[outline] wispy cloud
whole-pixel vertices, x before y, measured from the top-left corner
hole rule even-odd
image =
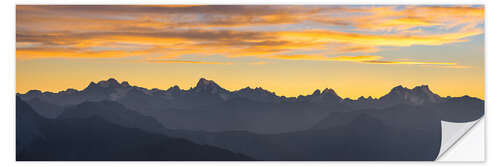
[[[229,65],[234,63],[228,62],[213,62],[199,61],[183,60],[149,60],[146,62],[157,63],[180,63],[197,64],[220,64]]]
[[[355,27],[359,30],[372,31],[397,32],[404,31],[420,27],[421,28],[438,27],[448,29],[461,26],[470,28],[478,25],[484,22],[484,7],[458,6],[376,6],[374,7],[367,7],[361,8],[355,11],[356,14],[348,15],[344,17],[319,17],[314,19],[317,21],[326,24],[341,22]]]
[[[457,69],[469,69],[473,67],[471,66],[457,65],[451,65],[449,66],[437,66],[440,68]]]
[[[386,61],[373,60],[369,61],[363,61],[363,63],[380,64],[402,64],[419,65],[457,65],[456,63],[442,62],[426,62],[408,61]]]
[[[278,59],[293,60],[303,60],[322,61],[346,61],[359,62],[377,60],[382,58],[384,57],[372,55],[360,56],[343,56],[331,57],[320,55],[273,55],[275,56],[270,56],[270,58]]]
[[[338,61],[353,62],[371,64],[396,64],[419,65],[442,65],[439,67],[444,67],[446,66],[452,68],[456,68],[465,67],[467,66],[461,66],[456,63],[450,62],[436,62],[414,61],[410,61],[400,60],[398,61],[380,60],[384,58],[381,56],[374,55],[354,56],[342,56],[330,57],[319,55],[276,55],[271,57],[272,58],[276,59],[293,60],[298,60],[321,61]]]
[[[434,35],[376,35],[320,30],[297,31],[291,32],[248,32],[221,30],[168,31],[156,32],[127,33],[119,32],[95,33],[63,34],[48,34],[48,35],[24,33],[17,33],[18,42],[29,43],[40,43],[38,47],[18,48],[17,57],[24,57],[38,58],[53,57],[99,57],[104,55],[109,58],[108,51],[104,50],[99,53],[95,51],[89,51],[89,48],[100,46],[111,46],[117,42],[145,46],[142,51],[129,52],[134,55],[168,55],[172,57],[188,54],[206,55],[211,54],[220,54],[228,57],[249,56],[264,56],[295,51],[306,50],[327,51],[333,53],[326,46],[330,44],[337,45],[333,49],[336,54],[358,52],[373,52],[377,50],[374,46],[389,46],[400,47],[418,45],[440,45],[468,41],[464,38],[482,33],[478,28],[464,32]],[[118,53],[117,58],[124,54]],[[53,53],[44,54],[48,51]]]
[[[84,6],[67,6],[63,5],[51,6],[27,6],[21,5],[16,7],[16,55],[18,59],[57,58],[120,58],[132,56],[140,56],[166,63],[193,63],[204,64],[203,61],[174,61],[170,60],[186,55],[209,56],[218,55],[230,58],[248,56],[259,58],[330,61],[347,61],[377,64],[432,64],[432,62],[382,61],[380,56],[344,56],[330,57],[334,55],[341,55],[354,53],[375,54],[385,47],[406,47],[419,45],[437,46],[468,41],[471,36],[483,34],[484,8],[467,6],[302,6],[266,6],[254,5],[232,6],[172,6],[156,5],[134,6]],[[280,25],[285,25],[291,28],[283,29]],[[296,54],[310,52],[315,54]]]
[[[382,35],[370,34],[350,33],[334,31],[322,30],[312,30],[296,32],[279,32],[280,38],[285,39],[299,41],[328,42],[338,42],[374,46],[391,46],[400,47],[418,45],[440,45],[452,43],[463,42],[468,41],[464,38],[476,35],[482,34],[484,32],[480,29],[473,29],[469,30],[458,32],[443,34],[421,35]]]

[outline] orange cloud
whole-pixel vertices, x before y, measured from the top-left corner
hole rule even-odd
[[[461,25],[472,27],[484,21],[484,7],[456,6],[404,6],[404,9],[398,9],[398,6],[381,6],[361,7],[339,6],[322,6],[294,5],[290,6],[274,5],[269,6],[257,5],[196,5],[190,6],[146,5],[130,6],[114,5],[89,6],[79,5],[74,6],[60,5],[45,5],[41,6],[31,5],[17,5],[16,10],[17,28],[28,29],[35,27],[45,30],[58,31],[81,31],[110,30],[130,31],[147,30],[156,30],[168,28],[209,28],[274,25],[287,24],[296,24],[308,21],[339,26],[352,26],[361,30],[378,31],[400,31],[420,27],[440,26],[449,28]],[[127,16],[122,18],[116,16]]]
[[[146,50],[130,51],[111,50],[103,51],[84,51],[72,49],[58,48],[55,49],[51,48],[38,48],[32,49],[34,48],[19,49],[19,47],[16,51],[16,55],[17,59],[22,59],[20,60],[26,59],[49,58],[119,58],[126,57],[144,55],[150,52]]]
[[[367,55],[365,56],[339,56],[331,58],[328,60],[341,61],[347,61],[362,62],[378,60],[384,58],[380,56],[371,55]]]
[[[445,34],[425,35],[380,35],[370,34],[350,33],[333,31],[321,30],[313,30],[297,32],[277,32],[282,39],[297,41],[329,42],[338,42],[356,44],[362,45],[381,46],[396,46],[400,47],[418,45],[440,45],[452,43],[463,42],[468,41],[463,38],[481,34],[484,32],[480,29],[473,29],[462,32],[449,33]]]
[[[467,69],[472,68],[471,66],[457,65],[449,65],[447,66],[439,66],[439,68],[443,68],[454,69]]]
[[[482,33],[482,30],[474,29],[469,31],[445,34],[431,35],[378,35],[319,30],[300,31],[286,32],[288,31],[276,32],[247,32],[222,30],[186,31],[170,31],[143,33],[96,33],[62,34],[52,34],[42,35],[17,33],[18,45],[22,45],[26,46],[25,43],[37,43],[43,45],[36,48],[44,48],[40,50],[39,58],[43,58],[49,56],[44,53],[51,48],[58,57],[82,57],[103,56],[97,52],[93,52],[85,51],[92,47],[112,47],[117,43],[121,43],[139,45],[143,45],[144,48],[141,54],[166,54],[172,57],[179,56],[183,54],[196,54],[207,55],[207,53],[220,54],[230,57],[247,56],[263,56],[301,50],[307,50],[328,51],[329,54],[334,54],[358,52],[374,52],[379,50],[375,46],[395,46],[400,47],[418,45],[439,45],[466,41],[464,38]],[[35,48],[31,48],[29,52],[25,51],[18,52],[17,56],[21,57],[25,56],[29,53],[31,58],[36,58]],[[333,43],[340,46],[332,51],[325,46]],[[74,56],[76,53],[81,53],[80,56]],[[73,48],[71,49],[57,49],[59,48]],[[137,55],[133,51],[131,54]]]
[[[17,50],[16,55],[18,59],[52,58],[118,58],[136,56],[158,60],[178,58],[184,55],[206,56],[219,55],[231,58],[245,56],[251,56],[259,58],[267,58],[301,60],[371,62],[381,64],[415,64],[419,62],[379,61],[383,57],[371,56],[346,56],[328,57],[349,53],[371,54],[380,51],[383,46],[404,47],[419,45],[437,46],[447,44],[468,41],[468,37],[483,34],[483,29],[476,26],[484,21],[484,7],[450,6],[441,7],[431,6],[406,6],[402,9],[392,6],[357,7],[343,6],[265,6],[254,5],[234,6],[160,6],[151,5],[139,6],[66,6],[62,5],[28,6],[16,6],[16,44]],[[314,27],[318,23],[346,28],[350,26],[349,31],[333,30],[329,27]],[[439,27],[437,32],[430,33],[417,27]],[[278,27],[285,24],[294,28],[286,29]],[[291,24],[308,25],[304,28],[300,26],[295,27]],[[446,31],[451,27],[458,27],[458,30]],[[267,32],[261,26],[271,26]],[[298,53],[315,53],[312,55],[302,55]],[[373,33],[373,31],[384,31],[384,33]]]
[[[343,56],[331,57],[320,55],[274,55],[272,56],[267,57],[270,58],[276,59],[293,60],[303,60],[322,61],[348,61],[359,62],[375,60],[381,59],[384,57],[372,55],[360,56]]]
[[[425,62],[407,61],[385,61],[374,60],[370,61],[363,61],[363,63],[378,64],[401,64],[418,65],[457,65],[456,63],[440,62]]]
[[[419,27],[429,27],[436,26],[448,29],[454,27],[461,26],[468,27],[465,29],[470,29],[484,22],[484,7],[456,6],[404,6],[404,9],[400,9],[396,6],[377,6],[358,9],[358,10],[354,12],[363,13],[359,15],[347,15],[346,17],[336,18],[316,18],[315,20],[320,23],[329,24],[334,20],[333,23],[342,22],[347,25],[351,25],[355,27],[359,30],[374,31],[383,31],[387,32],[394,31],[398,32],[413,29]]]
[[[190,5],[183,6],[173,5],[126,5],[128,6],[116,5],[111,6],[105,5],[88,6],[80,5],[71,6],[63,5],[51,5],[47,6],[25,5],[18,5],[16,9],[17,21],[22,26],[33,26],[39,24],[41,28],[48,30],[61,31],[73,31],[76,29],[83,31],[94,30],[99,30],[99,28],[106,28],[106,30],[136,30],[142,28],[152,29],[177,28],[200,28],[223,27],[235,27],[265,25],[290,24],[301,22],[320,12],[322,8],[318,8],[309,6],[285,6],[273,5],[269,6],[261,5]],[[130,16],[130,19],[114,19],[115,16]],[[82,15],[88,15],[88,17],[82,17]],[[196,15],[204,15],[200,18]],[[109,17],[98,17],[100,16],[111,16]],[[65,20],[72,20],[66,23]]]
[[[227,65],[232,64],[234,63],[228,62],[208,62],[198,61],[182,60],[148,60],[148,62],[155,63],[180,63],[197,64],[225,64]]]
[[[361,56],[343,56],[331,57],[320,55],[275,55],[273,56],[268,57],[271,58],[277,59],[294,60],[303,60],[322,61],[345,61],[360,62],[376,60],[383,58],[384,57],[371,55]]]
[[[451,68],[455,68],[468,67],[466,66],[461,66],[456,64],[458,63],[444,62],[429,62],[407,61],[389,61],[379,60],[384,58],[381,56],[372,55],[358,56],[342,56],[330,57],[319,55],[276,55],[274,56],[269,57],[272,58],[276,59],[293,60],[298,60],[321,61],[343,61],[363,63],[370,64],[396,64],[419,65],[440,65],[447,66]]]

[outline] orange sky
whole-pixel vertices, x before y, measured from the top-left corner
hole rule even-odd
[[[111,77],[144,87],[166,89],[176,84],[188,90],[201,76],[214,80],[227,89],[233,90],[249,86],[266,88],[280,95],[293,96],[312,93],[315,89],[334,88],[341,97],[357,98],[362,95],[378,97],[386,93],[393,87],[399,85],[410,87],[427,83],[434,92],[444,96],[457,96],[468,95],[484,98],[484,6],[269,6],[62,6],[16,6],[16,81],[17,92],[25,92],[32,89],[56,92],[68,88],[83,89],[89,82],[103,80]]]

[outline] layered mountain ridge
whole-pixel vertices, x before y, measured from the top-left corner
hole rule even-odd
[[[106,161],[114,160],[129,161],[191,160],[191,161],[200,160],[206,161],[211,160],[254,160],[247,156],[216,147],[204,145],[200,145],[184,139],[174,138],[156,133],[149,133],[149,131],[154,130],[149,127],[137,128],[143,125],[151,124],[154,122],[139,122],[132,124],[134,121],[121,120],[116,113],[121,111],[117,111],[113,113],[98,113],[104,111],[92,110],[97,106],[97,108],[112,108],[120,105],[113,102],[95,103],[87,103],[77,106],[66,113],[71,114],[59,119],[48,119],[40,117],[30,106],[21,99],[16,97],[16,160],[21,161]],[[139,119],[144,117],[132,113],[126,119]],[[114,115],[115,117],[106,116],[106,114]]]
[[[91,82],[88,87],[82,90],[69,89],[56,93],[33,90],[23,94],[17,94],[16,149],[18,160],[213,160],[402,160],[434,160],[440,151],[441,129],[441,121],[456,122],[467,122],[479,119],[484,115],[484,101],[467,95],[460,97],[442,97],[432,92],[427,85],[418,86],[411,89],[400,86],[393,87],[384,97],[376,98],[363,96],[356,99],[342,98],[332,88],[318,89],[310,94],[296,97],[284,97],[260,87],[252,88],[248,87],[232,91],[225,89],[213,81],[201,78],[195,86],[186,90],[174,85],[166,90],[141,88],[112,78],[104,81]],[[153,157],[147,154],[154,153]]]
[[[165,90],[157,89],[148,89],[131,85],[127,81],[119,82],[113,78],[95,83],[91,82],[84,90],[68,89],[57,93],[32,90],[24,94],[18,94],[19,97],[26,101],[41,115],[47,118],[57,118],[65,109],[87,102],[113,101],[121,104],[127,108],[158,120],[164,126],[171,129],[182,129],[212,131],[245,130],[260,133],[278,133],[305,130],[314,126],[333,112],[345,112],[366,109],[383,109],[402,104],[413,106],[432,106],[437,105],[445,107],[448,103],[456,103],[447,108],[451,108],[474,101],[474,105],[481,104],[482,100],[468,96],[458,97],[441,97],[431,91],[427,85],[418,86],[411,89],[400,86],[393,87],[386,95],[379,98],[367,97],[360,97],[356,99],[342,98],[332,88],[318,89],[308,95],[301,95],[297,97],[291,97],[279,96],[275,93],[260,87],[252,88],[248,87],[232,91],[225,89],[214,81],[201,78],[193,88],[183,89],[176,85]],[[277,120],[281,124],[276,124]]]
[[[230,91],[220,86],[214,81],[202,78],[197,82],[196,86],[186,90],[180,88],[179,86],[175,85],[165,90],[155,88],[148,89],[137,86],[131,86],[126,80],[120,83],[114,78],[97,82],[92,82],[84,89],[80,91],[71,88],[57,93],[51,92],[42,92],[39,90],[31,90],[24,94],[19,94],[23,99],[28,100],[35,98],[45,97],[49,98],[51,97],[55,98],[65,96],[76,96],[84,94],[90,94],[87,98],[92,101],[93,99],[100,100],[116,100],[121,98],[131,91],[137,91],[147,95],[160,97],[168,100],[179,96],[200,94],[205,95],[214,95],[218,96],[224,100],[229,100],[235,98],[244,98],[256,101],[267,102],[298,102],[311,101],[317,103],[341,103],[344,101],[356,101],[360,102],[402,100],[414,105],[418,105],[424,103],[439,103],[446,99],[434,93],[430,90],[428,85],[417,86],[412,89],[407,88],[400,85],[393,88],[385,95],[379,98],[374,98],[370,96],[366,98],[362,96],[355,100],[348,98],[341,98],[332,88],[326,88],[322,90],[318,89],[309,95],[300,95],[296,97],[291,97],[279,96],[275,93],[260,87],[252,88],[248,87],[233,91]],[[67,104],[75,104],[80,102],[73,102],[67,99]]]

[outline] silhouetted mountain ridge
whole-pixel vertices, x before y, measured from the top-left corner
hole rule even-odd
[[[96,108],[108,108],[108,104],[114,108],[120,107],[119,104],[113,104],[109,102],[93,103],[86,103],[77,107],[87,109],[84,111],[68,111],[72,114],[81,115],[71,117],[63,115],[64,119],[46,119],[39,116],[35,113],[31,107],[20,98],[16,98],[16,160],[21,161],[80,161],[85,160],[96,161],[101,160],[110,161],[114,160],[131,161],[187,160],[253,160],[250,157],[223,149],[216,147],[205,145],[199,145],[185,139],[179,138],[174,138],[159,134],[148,133],[134,127],[127,128],[119,124],[110,123],[114,120],[120,120],[120,118],[110,119],[96,113],[104,111],[92,111]],[[82,112],[88,112],[92,114],[81,117]],[[115,116],[120,117],[116,112],[112,112]],[[127,118],[137,117],[139,115],[135,115]]]
[[[101,101],[97,102],[84,102],[75,106],[70,107],[66,108],[62,114],[56,118],[61,120],[70,119],[85,119],[93,117],[98,117],[109,122],[125,127],[130,128],[137,128],[147,132],[160,133],[165,130],[161,124],[151,117],[142,115],[135,111],[129,110],[119,103],[112,101]]]
[[[427,85],[416,86],[412,89],[407,88],[400,85],[393,88],[385,95],[377,99],[370,96],[366,99],[362,96],[355,100],[347,98],[341,98],[332,88],[325,88],[322,92],[318,89],[309,95],[300,95],[297,97],[290,97],[278,96],[273,92],[267,90],[261,87],[253,88],[248,87],[233,91],[230,91],[220,86],[214,81],[201,78],[197,83],[195,87],[185,90],[176,85],[164,90],[155,88],[153,89],[148,89],[136,86],[132,86],[126,81],[119,83],[115,78],[110,78],[110,79],[97,82],[97,83],[92,82],[84,89],[80,91],[74,89],[70,89],[56,93],[50,92],[42,92],[38,90],[31,90],[24,94],[19,94],[24,100],[36,97],[47,96],[76,96],[84,94],[99,94],[103,98],[111,98],[110,96],[125,92],[132,90],[139,90],[145,94],[157,96],[170,96],[165,99],[171,99],[184,94],[196,95],[197,94],[209,94],[218,95],[225,100],[237,97],[240,98],[247,98],[251,100],[260,100],[265,99],[274,102],[314,101],[318,102],[324,100],[329,103],[340,103],[345,100],[359,101],[368,100],[387,101],[393,100],[406,101],[410,104],[418,105],[424,103],[437,103],[443,101],[443,98],[431,91]],[[313,98],[321,95],[322,98]]]
[[[213,81],[201,78],[194,87],[185,90],[175,85],[166,90],[144,88],[130,85],[126,82],[120,83],[114,79],[90,83],[86,89],[80,91],[71,89],[57,93],[44,92],[33,90],[19,96],[35,106],[31,109],[19,108],[35,115],[39,113],[45,117],[30,117],[45,123],[40,126],[30,123],[30,119],[19,121],[26,132],[23,136],[32,136],[21,142],[18,148],[23,151],[27,146],[34,145],[32,150],[22,152],[23,159],[52,159],[56,157],[67,160],[75,159],[71,155],[77,155],[81,159],[108,160],[123,159],[106,154],[115,151],[124,152],[123,157],[140,154],[137,158],[143,160],[151,157],[143,156],[143,151],[156,150],[155,146],[148,143],[152,134],[156,138],[153,143],[162,144],[161,140],[172,141],[170,137],[182,138],[194,143],[180,142],[181,147],[159,147],[170,151],[163,150],[158,153],[170,154],[179,149],[197,150],[202,148],[191,145],[195,143],[207,147],[213,146],[249,156],[259,160],[434,160],[439,152],[442,120],[453,122],[467,122],[479,119],[484,115],[484,100],[467,96],[457,97],[441,97],[431,91],[427,85],[417,86],[411,89],[400,85],[393,88],[380,98],[360,97],[356,99],[342,98],[331,88],[318,89],[308,95],[295,97],[278,96],[273,92],[260,87],[254,88],[248,87],[233,91],[226,90]],[[205,155],[213,151],[218,152],[211,158],[248,159],[246,156],[210,149],[198,155]],[[153,159],[185,159],[186,154],[171,157],[153,156]],[[121,139],[114,143],[115,137],[125,135],[131,132],[133,140]],[[115,146],[128,144],[132,146],[113,150],[109,145]],[[57,148],[46,156],[41,154],[48,148]],[[78,140],[71,141],[72,136],[77,136]],[[133,144],[135,139],[140,141],[137,145]],[[97,145],[93,145],[93,141],[99,141]],[[79,146],[70,149],[75,143]],[[105,135],[102,139],[97,137]]]
[[[450,120],[464,120],[467,115],[476,117],[482,114],[480,107],[483,103],[481,99],[449,97],[443,98],[431,91],[427,85],[417,86],[411,89],[400,86],[393,87],[386,95],[379,98],[365,97],[360,97],[356,99],[342,98],[332,88],[318,89],[308,95],[301,95],[297,97],[289,97],[279,96],[275,93],[260,87],[252,88],[248,87],[233,91],[225,89],[214,81],[202,78],[196,83],[195,87],[185,90],[176,85],[165,90],[157,89],[148,89],[137,86],[132,86],[127,82],[119,82],[115,79],[111,78],[97,83],[91,82],[88,87],[80,91],[72,89],[55,93],[32,90],[24,94],[17,94],[24,100],[37,109],[35,111],[47,118],[57,117],[63,109],[87,102],[113,101],[121,104],[127,108],[153,118],[169,129],[177,129],[200,130],[214,132],[237,130],[246,130],[258,133],[279,133],[303,130],[310,128],[333,112],[345,112],[366,109],[383,109],[402,104],[417,106],[438,106],[443,109],[460,108],[458,107],[473,109],[473,111],[466,111],[462,109],[458,109],[462,116]],[[277,120],[281,124],[276,124]]]

